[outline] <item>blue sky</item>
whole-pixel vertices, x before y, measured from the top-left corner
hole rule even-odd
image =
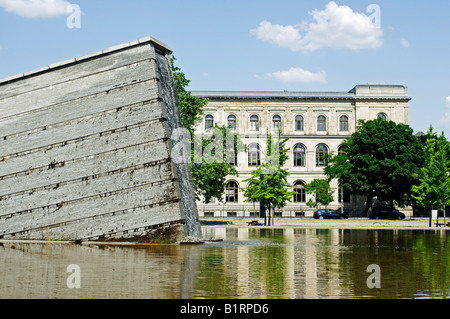
[[[226,0],[166,0],[162,1],[134,0],[127,1],[105,0],[0,0],[0,78],[42,67],[60,61],[98,51],[105,48],[147,36],[152,36],[172,47],[178,65],[191,81],[190,90],[319,91],[348,91],[356,85],[372,82],[407,85],[411,98],[408,122],[415,131],[426,131],[430,125],[450,138],[450,18],[450,0],[415,1],[389,0],[322,1],[318,0]],[[81,11],[80,19],[70,20],[79,23],[79,28],[70,28],[66,21],[71,16],[77,18],[76,6],[66,7],[77,4]],[[366,11],[371,4],[374,9]]]

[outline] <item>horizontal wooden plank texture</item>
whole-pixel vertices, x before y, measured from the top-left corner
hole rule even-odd
[[[173,142],[171,138],[173,130],[181,125],[170,67],[170,49],[153,38],[145,38],[80,58],[58,63],[45,68],[0,80],[0,239],[63,240],[75,241],[122,238],[143,235],[155,228],[181,224],[179,236],[199,235],[199,223],[187,165],[172,162],[171,153]],[[187,220],[195,225],[187,226]]]

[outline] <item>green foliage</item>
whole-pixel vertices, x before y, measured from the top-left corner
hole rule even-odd
[[[224,191],[226,186],[227,176],[232,175],[237,176],[238,173],[235,167],[229,163],[229,159],[230,154],[236,153],[245,148],[238,135],[227,136],[227,128],[216,126],[212,129],[212,133],[208,139],[203,136],[194,136],[195,141],[194,144],[201,145],[201,150],[197,150],[193,149],[191,153],[191,174],[193,178],[193,183],[197,199],[202,199],[207,204],[211,202],[214,197],[221,201],[223,200]],[[230,145],[227,144],[227,138],[231,138],[232,142],[228,141]],[[227,148],[232,146],[232,150]]]
[[[333,201],[333,192],[330,187],[329,180],[315,179],[305,186],[305,191],[309,194],[315,194],[315,201],[309,200],[307,203],[308,206],[312,207],[316,207],[320,204],[326,206]]]
[[[196,122],[201,120],[204,114],[203,107],[208,103],[208,99],[203,99],[192,95],[187,89],[190,82],[181,71],[181,68],[175,66],[175,57],[171,56],[171,60],[177,98],[183,127],[189,130],[192,143],[190,168],[192,177],[192,182],[197,199],[201,199],[206,203],[210,203],[213,198],[222,199],[224,194],[227,175],[237,175],[236,169],[225,160],[228,153],[226,142],[226,128],[215,126],[216,134],[213,134],[210,138],[206,138],[202,141],[198,141],[199,138],[203,138],[206,136],[201,137],[195,136],[194,129]],[[212,153],[214,160],[210,161],[202,157],[204,149],[213,146]],[[241,144],[238,136],[234,136],[235,144],[235,149],[237,152]],[[201,146],[200,154],[197,154],[195,148],[196,143]],[[222,154],[215,154],[219,152]]]
[[[286,206],[286,202],[291,201],[292,197],[295,193],[287,189],[294,187],[286,181],[289,174],[288,170],[282,168],[288,159],[287,151],[289,150],[284,147],[289,138],[281,138],[281,132],[279,132],[277,140],[275,142],[271,134],[267,133],[267,147],[265,157],[261,165],[251,173],[252,177],[243,181],[248,183],[248,187],[244,189],[245,202],[261,202],[269,210],[269,224],[273,223],[273,215],[276,208],[281,208]]]
[[[192,135],[195,122],[201,120],[202,116],[204,115],[203,111],[203,107],[207,105],[208,101],[209,100],[190,95],[192,93],[186,89],[191,81],[185,78],[185,74],[181,72],[180,68],[175,66],[176,58],[172,56],[171,58],[173,75],[175,84],[175,88],[177,95],[178,104],[180,111],[181,115],[181,119],[183,127],[189,130]]]
[[[450,167],[450,160],[448,156],[450,149],[449,144],[443,133],[439,136],[433,132],[433,128],[430,126],[423,149],[425,156],[425,163],[423,167],[417,175],[419,182],[418,184],[413,186],[413,198],[417,200],[417,204],[424,207],[428,210],[434,209],[444,209],[444,205],[447,205],[450,201],[450,181],[449,177]]]
[[[402,204],[411,199],[412,186],[417,180],[417,174],[423,165],[424,158],[420,142],[413,134],[413,130],[407,125],[378,119],[371,121],[361,121],[357,131],[344,141],[341,149],[346,153],[332,156],[328,161],[325,171],[329,179],[338,178],[342,186],[355,194],[367,196],[367,204],[369,205],[374,197],[382,198],[392,203],[394,200]]]

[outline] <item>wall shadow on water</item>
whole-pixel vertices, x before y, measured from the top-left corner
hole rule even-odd
[[[1,262],[0,298],[12,298],[77,299],[116,298],[125,299],[158,298],[169,299],[182,297],[183,285],[188,285],[190,281],[189,274],[190,257],[184,259],[182,247],[175,245],[130,246],[92,246],[45,244],[6,244],[0,246]],[[66,268],[72,264],[79,265],[81,277],[81,289],[68,289],[67,282],[69,275]],[[184,277],[184,283],[179,279]],[[187,274],[182,273],[185,269]]]

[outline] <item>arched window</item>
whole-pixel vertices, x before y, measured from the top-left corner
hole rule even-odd
[[[226,196],[226,202],[238,202],[238,186],[236,182],[232,181],[231,181],[226,184],[225,198]]]
[[[294,198],[294,202],[300,203],[305,202],[306,202],[306,198],[305,185],[303,182],[299,181],[300,182],[296,182],[294,186],[294,193],[295,191]]]
[[[252,115],[250,118],[250,130],[257,131],[259,130],[259,117],[256,115]]]
[[[214,124],[214,117],[211,115],[207,115],[205,118],[205,130],[209,130],[209,129],[213,128]]]
[[[342,115],[340,118],[340,124],[339,122],[340,131],[346,132],[344,131],[349,131],[349,120],[347,116],[346,115]]]
[[[234,115],[229,115],[227,121],[228,119],[228,127],[233,128],[231,129],[236,130],[236,116]]]
[[[261,164],[261,158],[260,147],[259,145],[255,143],[256,144],[252,144],[249,146],[248,157],[248,165],[251,166],[260,166]]]
[[[379,118],[377,119],[383,119],[381,120],[387,121],[387,115],[384,113],[379,113],[377,117]]]
[[[324,144],[319,144],[316,148],[316,166],[319,167],[325,166],[325,158],[328,153],[328,147]]]
[[[295,145],[293,150],[294,166],[301,167],[305,167],[306,165],[306,150],[305,146],[301,144],[296,144],[298,145]]]
[[[272,119],[273,127],[274,130],[278,130],[281,129],[281,117],[278,115],[274,115]]]
[[[304,120],[303,116],[299,115],[297,117],[296,115],[295,122],[295,130],[298,131],[304,131]]]
[[[317,119],[317,130],[320,131],[326,131],[327,129],[327,124],[326,117],[322,115],[319,115]]]

